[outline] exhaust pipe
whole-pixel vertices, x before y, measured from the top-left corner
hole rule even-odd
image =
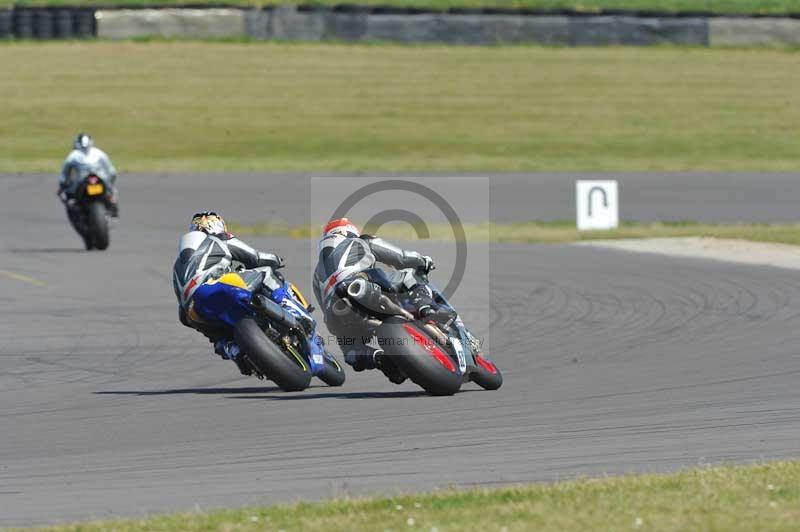
[[[331,308],[333,314],[338,318],[339,322],[345,326],[367,327],[372,328],[380,326],[382,321],[367,315],[363,311],[359,311],[353,308],[352,303],[346,299],[337,299],[333,304]]]
[[[447,345],[449,340],[446,334],[445,334],[437,327],[427,322],[422,328],[431,335],[439,345],[443,347]]]
[[[381,314],[402,316],[409,320],[413,320],[413,315],[404,309],[384,294],[378,284],[359,278],[351,282],[347,288],[347,295],[352,299],[367,309]]]
[[[257,294],[252,300],[253,306],[261,312],[268,318],[276,322],[281,323],[290,328],[301,329],[294,315],[288,312],[276,303],[270,300],[261,294]]]
[[[367,284],[364,279],[358,278],[350,283],[347,287],[347,295],[356,300],[361,300],[366,295],[367,291]]]
[[[342,317],[347,315],[352,312],[352,306],[348,300],[344,299],[337,299],[333,304],[331,308],[332,312],[335,316]]]

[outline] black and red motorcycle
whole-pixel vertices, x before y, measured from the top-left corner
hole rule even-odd
[[[66,206],[69,219],[74,228],[83,239],[87,250],[105,250],[109,244],[109,236],[111,200],[111,195],[106,183],[101,178],[94,174],[90,174],[81,180],[72,195],[68,198],[63,192],[58,195]]]
[[[365,277],[356,279],[348,283],[344,289],[346,295],[334,304],[333,313],[351,311],[343,306],[357,306],[362,313],[366,312],[375,325],[374,332],[380,347],[384,350],[379,363],[384,367],[392,365],[390,373],[408,377],[412,381],[433,395],[452,395],[459,391],[462,384],[471,381],[488,390],[495,390],[501,387],[503,380],[502,374],[494,363],[484,352],[480,342],[468,330],[455,310],[440,292],[428,282],[426,274],[420,274],[430,288],[438,308],[435,313],[417,319],[408,309],[412,307],[408,292],[396,292],[385,280],[383,271],[377,268],[364,271]]]

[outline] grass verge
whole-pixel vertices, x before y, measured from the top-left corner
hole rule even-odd
[[[670,48],[562,48],[164,42],[132,43],[47,43],[0,44],[0,172],[57,172],[76,132],[89,131],[123,171],[333,170],[346,172],[395,171],[654,170],[796,170],[800,165],[800,146],[794,133],[800,120],[800,53],[783,50],[729,50]]]
[[[653,474],[494,489],[454,490],[417,495],[250,508],[202,513],[177,514],[144,519],[93,522],[47,528],[53,532],[82,531],[120,531],[295,530],[313,531],[390,530],[483,531],[659,530],[668,531],[699,530],[741,531],[762,530],[796,530],[800,514],[800,461],[784,461],[748,466],[705,467],[671,474]]]
[[[669,12],[708,12],[726,14],[780,14],[800,12],[800,6],[797,0],[357,0],[356,4],[413,7],[436,10],[455,8],[549,9],[566,9],[582,12],[616,9]],[[21,6],[38,5],[99,5],[103,6],[194,5],[235,5],[256,6],[289,3],[283,0],[31,0],[0,0],[0,6],[17,5]],[[299,0],[298,4],[330,6],[345,3],[341,0]]]
[[[550,222],[531,222],[507,224],[488,223],[463,225],[467,241],[517,242],[526,243],[562,243],[586,240],[638,238],[688,237],[708,237],[800,245],[800,224],[708,224],[693,222],[672,222],[650,223],[623,222],[619,228],[614,230],[578,231],[573,220]],[[270,223],[246,225],[232,223],[230,227],[233,232],[243,236],[277,236],[301,239],[319,237],[319,228],[315,226],[290,226]],[[388,224],[380,229],[380,236],[393,240],[418,240],[416,228],[399,224]],[[432,224],[426,227],[432,240],[447,241],[455,238],[449,225]]]

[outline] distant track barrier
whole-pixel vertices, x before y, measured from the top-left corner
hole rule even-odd
[[[800,17],[717,16],[703,13],[667,14],[613,11],[591,14],[563,11],[534,11],[487,9],[469,9],[433,11],[410,8],[348,5],[334,7],[284,5],[261,8],[216,7],[202,8],[109,8],[28,7],[0,9],[0,38],[37,39],[81,39],[85,38],[122,39],[150,37],[188,39],[250,38],[260,40],[429,43],[481,45],[526,43],[563,46],[646,45],[670,44],[700,46],[800,46]]]
[[[96,11],[92,8],[73,8],[26,7],[20,8],[0,9],[0,39],[6,39],[10,38],[48,40],[53,39],[80,39],[93,38],[97,35],[96,26]]]

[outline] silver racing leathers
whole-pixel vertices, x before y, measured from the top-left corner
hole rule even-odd
[[[374,325],[365,312],[351,305],[340,296],[338,288],[348,281],[363,275],[365,271],[376,267],[377,262],[392,266],[395,270],[383,271],[387,283],[393,291],[407,291],[418,294],[416,298],[422,308],[430,302],[428,287],[419,281],[416,272],[420,270],[427,271],[433,266],[431,259],[415,251],[404,250],[380,238],[366,235],[351,237],[332,235],[324,238],[320,243],[318,261],[314,274],[313,286],[316,298],[323,312],[324,319],[329,331],[335,335],[345,357],[345,361],[357,371],[375,368],[375,356],[382,352],[372,334]]]
[[[117,171],[108,155],[102,150],[93,146],[85,150],[74,149],[70,152],[63,163],[62,170],[59,180],[59,195],[64,197],[65,201],[73,197],[80,182],[90,174],[94,174],[106,184],[108,208],[115,218],[118,214],[118,192],[116,186]],[[68,214],[74,225],[74,214],[70,209],[68,204]]]
[[[117,172],[108,155],[100,149],[95,147],[90,147],[87,151],[75,149],[71,151],[66,158],[63,164],[62,171],[59,181],[61,188],[65,189],[69,194],[72,194],[80,181],[89,174],[94,174],[105,182],[108,187],[112,188],[116,179]]]
[[[218,348],[217,342],[229,340],[221,328],[205,321],[193,310],[193,297],[198,288],[205,283],[218,278],[234,269],[235,263],[241,264],[246,270],[240,273],[250,289],[256,292],[264,289],[268,293],[283,286],[283,278],[276,270],[283,266],[283,260],[276,255],[259,251],[228,233],[209,235],[201,231],[192,231],[181,236],[178,248],[178,255],[173,268],[173,286],[179,305],[179,319],[184,325],[197,329],[208,337]]]

